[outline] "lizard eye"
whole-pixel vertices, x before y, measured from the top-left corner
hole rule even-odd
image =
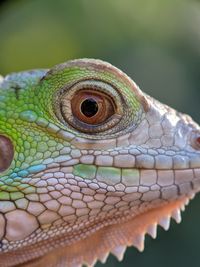
[[[71,103],[72,112],[75,118],[76,117],[79,121],[92,125],[96,125],[100,124],[104,122],[115,113],[115,106],[112,100],[108,95],[102,94],[98,92],[92,92],[85,90],[79,92],[72,98]]]
[[[58,117],[63,121],[71,126],[77,130],[87,133],[99,133],[108,130],[113,127],[119,122],[121,118],[123,113],[123,109],[122,100],[119,93],[110,85],[106,83],[99,81],[89,80],[87,81],[82,81],[74,85],[59,95],[57,101],[60,105],[60,113],[57,112]]]

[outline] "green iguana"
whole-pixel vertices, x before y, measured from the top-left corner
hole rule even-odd
[[[106,62],[92,59],[78,59],[58,65],[50,70],[38,70],[16,73],[0,78],[0,252],[0,266],[75,267],[84,265],[93,266],[97,260],[105,262],[109,253],[114,254],[121,261],[127,246],[136,246],[141,252],[144,247],[144,237],[146,233],[155,238],[157,225],[161,225],[164,229],[168,230],[171,217],[180,222],[180,211],[200,189],[200,128],[189,116],[184,115],[146,95],[126,74]]]

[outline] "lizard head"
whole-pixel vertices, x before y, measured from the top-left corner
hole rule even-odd
[[[12,255],[12,263],[16,264],[33,261],[38,261],[39,266],[43,266],[48,262],[56,266],[67,260],[67,266],[79,266],[84,262],[91,265],[98,259],[104,260],[110,251],[121,260],[126,246],[134,245],[142,251],[145,232],[155,238],[157,223],[168,230],[170,217],[180,222],[180,210],[199,189],[200,185],[200,127],[188,116],[180,113],[146,95],[126,74],[109,64],[99,60],[87,59],[80,59],[61,64],[48,71],[42,70],[13,74],[0,81],[0,227],[2,260],[6,265]]]

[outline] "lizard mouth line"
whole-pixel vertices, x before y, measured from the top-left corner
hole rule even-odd
[[[32,178],[36,178],[40,177],[41,181],[45,181],[47,182],[49,186],[56,186],[58,183],[64,186],[67,184],[72,185],[86,182],[88,187],[94,190],[101,189],[105,189],[112,192],[119,191],[123,191],[127,193],[130,193],[139,191],[144,192],[150,189],[153,191],[158,191],[164,188],[173,188],[174,192],[182,190],[187,192],[190,189],[198,188],[200,181],[200,168],[176,169],[173,170],[169,169],[149,169],[127,168],[120,168],[105,166],[106,167],[86,164],[77,164],[72,166],[57,166],[54,168],[47,166],[45,170],[32,174]],[[37,179],[33,179],[29,182],[31,186],[38,186]],[[39,186],[41,188],[43,183],[41,182]]]

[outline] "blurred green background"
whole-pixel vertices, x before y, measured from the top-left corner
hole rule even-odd
[[[99,58],[110,62],[123,70],[135,80],[145,92],[183,112],[190,114],[200,124],[199,104],[200,96],[200,5],[199,1],[171,0],[140,0],[136,1],[126,0],[55,0],[25,0],[13,1],[5,0],[0,2],[0,73],[4,75],[10,72],[36,68],[47,68],[73,58],[86,57]],[[193,267],[200,266],[200,197],[197,196],[183,215],[183,222],[180,226],[173,223],[168,233],[159,228],[157,241],[147,237],[146,242],[146,250],[141,254],[133,248],[129,248],[122,263],[117,262],[114,257],[110,256],[105,266],[110,267],[133,267],[161,267],[189,266]],[[97,267],[104,266],[98,262]]]

